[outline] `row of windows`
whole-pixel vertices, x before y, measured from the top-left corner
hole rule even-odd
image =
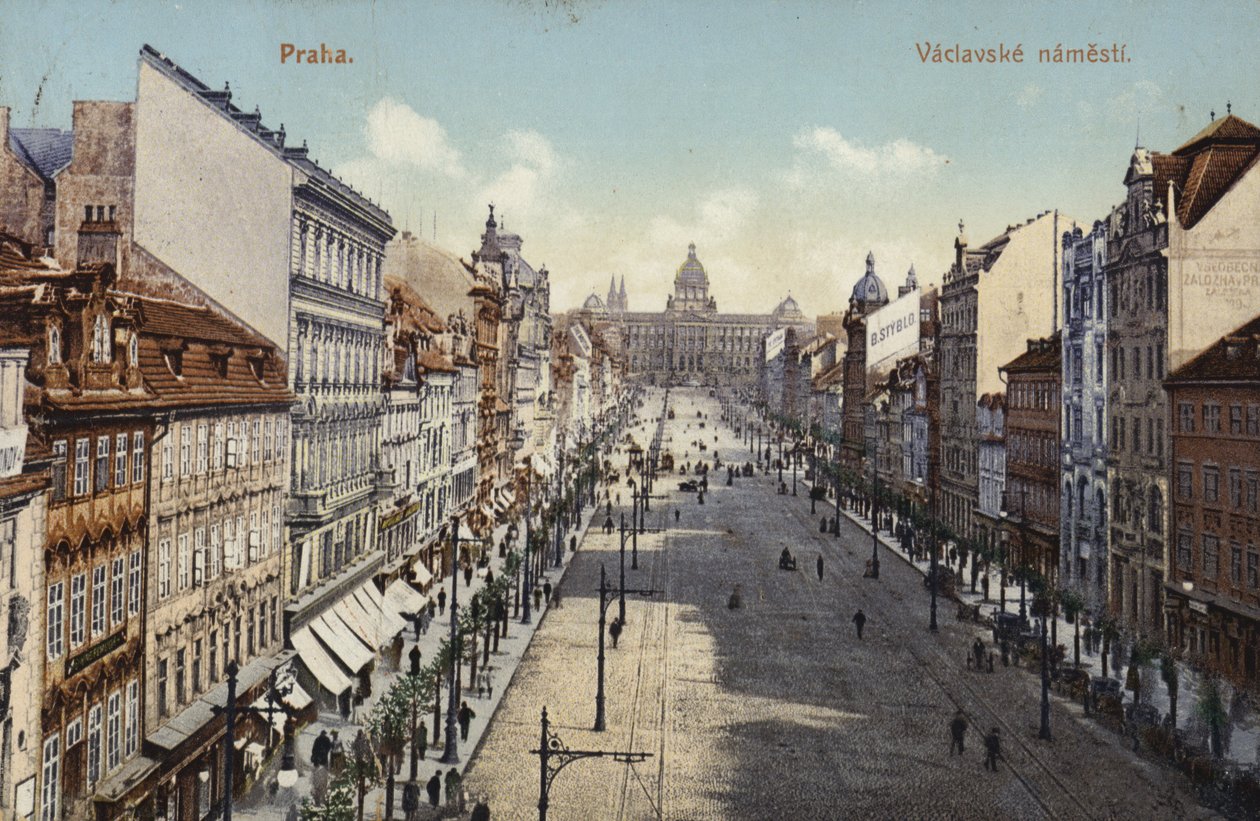
[[[309,383],[322,385],[367,387],[380,385],[380,357],[378,353],[382,341],[369,331],[334,332],[330,329],[324,329],[309,339],[305,333],[298,333],[295,380],[299,384]],[[334,339],[334,333],[340,338]]]
[[[1069,285],[1064,287],[1064,309],[1065,319],[1086,318],[1092,318],[1095,298],[1100,307],[1103,301],[1103,283],[1099,280],[1094,287],[1085,282],[1075,287]],[[1100,317],[1103,312],[1099,310]]]
[[[1220,576],[1219,558],[1220,540],[1216,534],[1202,533],[1199,540],[1199,568],[1206,579],[1217,580]],[[1186,573],[1194,573],[1196,569],[1194,551],[1194,533],[1187,531],[1178,532],[1176,559],[1178,569]],[[1244,584],[1243,545],[1231,541],[1228,581],[1234,588],[1242,588]],[[1245,586],[1252,590],[1260,589],[1260,554],[1252,543],[1246,546],[1246,569]]]
[[[164,537],[158,540],[158,600],[164,600],[172,594],[203,585],[219,577],[224,571],[242,569],[265,559],[280,548],[282,519],[279,504],[270,508],[249,512],[247,530],[245,516],[225,517],[222,522],[194,528],[191,532],[178,533],[175,538],[175,549],[172,555],[172,538]]]
[[[209,471],[247,467],[251,462],[258,463],[283,460],[285,449],[285,423],[283,419],[257,417],[238,420],[193,423],[183,423],[162,440],[162,481],[171,481],[176,475],[175,445],[178,439],[178,476],[184,478],[193,475],[204,475]]]
[[[142,598],[142,555],[138,549],[125,556],[118,556],[86,571],[48,585],[47,592],[46,645],[49,661],[59,659],[66,651],[67,643],[71,651],[92,640],[101,638],[124,624],[127,617],[138,614]]]
[[[1086,374],[1083,347],[1082,343],[1074,343],[1070,358],[1064,360],[1065,382],[1079,384],[1084,381]],[[1094,343],[1094,381],[1100,384],[1104,381],[1104,366],[1103,343],[1099,340]]]
[[[1015,408],[1045,410],[1058,405],[1058,385],[1051,381],[1040,380],[1030,381],[1011,381],[1008,387],[1009,408]]]
[[[205,641],[199,637],[192,642],[191,657],[186,647],[157,660],[155,697],[159,716],[165,718],[219,681],[220,659],[225,667],[230,659],[240,664],[256,656],[279,639],[278,626],[279,603],[277,596],[268,600],[264,599],[230,621],[224,621],[221,630],[212,630]],[[242,656],[242,639],[246,644]]]
[[[42,785],[40,805],[40,821],[59,821],[61,817],[63,757],[80,744],[87,744],[86,753],[81,760],[85,768],[82,774],[88,786],[93,786],[116,770],[139,750],[141,721],[139,680],[133,678],[123,686],[108,693],[103,702],[90,705],[86,712],[86,735],[83,716],[76,717],[66,724],[64,732],[54,731],[45,738],[42,757]]]
[[[1130,441],[1132,453],[1145,453],[1151,455],[1159,455],[1163,453],[1164,445],[1164,418],[1147,417],[1145,421],[1145,438],[1143,434],[1142,418],[1136,416],[1131,418],[1132,424],[1130,429],[1128,417],[1113,415],[1111,419],[1110,448],[1117,453],[1129,449]]]
[[[1119,380],[1143,378],[1144,372],[1146,379],[1163,380],[1165,372],[1165,367],[1162,346],[1157,345],[1135,346],[1127,349],[1124,345],[1118,345],[1111,350],[1111,362],[1112,374]],[[1142,369],[1145,362],[1145,373]]]
[[[1127,316],[1131,315],[1144,305],[1147,310],[1163,310],[1165,306],[1166,290],[1166,274],[1162,271],[1146,274],[1144,278],[1128,283],[1127,287],[1120,289],[1118,281],[1112,280],[1110,288],[1110,316],[1117,317],[1122,313]]]
[[[1035,432],[1011,431],[1008,436],[1007,442],[1010,461],[1034,465],[1053,466],[1058,464],[1058,439],[1054,434],[1046,432]]]
[[[375,299],[380,292],[382,255],[357,242],[352,238],[321,225],[311,225],[304,219],[298,219],[297,255],[299,274]]]
[[[1087,434],[1084,428],[1084,412],[1082,407],[1075,405],[1070,405],[1064,413],[1064,439],[1079,445]],[[1102,404],[1097,404],[1094,410],[1092,443],[1101,444],[1104,436],[1103,411]]]
[[[1260,475],[1254,470],[1245,470],[1231,465],[1227,470],[1228,507],[1234,510],[1245,510],[1250,513],[1259,513],[1258,500],[1260,493]],[[1199,497],[1204,503],[1215,504],[1222,502],[1220,484],[1221,472],[1219,466],[1212,464],[1205,464],[1200,467]],[[1195,499],[1194,462],[1178,461],[1176,491],[1179,501],[1191,501]]]
[[[1222,431],[1222,407],[1218,402],[1204,401],[1196,414],[1196,402],[1178,402],[1178,430],[1183,433],[1196,433],[1196,416],[1201,423],[1200,432],[1219,435]],[[1231,436],[1260,436],[1260,405],[1253,404],[1243,405],[1237,403],[1229,405],[1228,429]]]
[[[365,430],[343,431],[337,436],[316,436],[304,450],[306,461],[305,466],[296,466],[292,474],[294,485],[310,489],[316,489],[347,481],[365,482],[372,467],[372,455],[369,443],[374,436]]]
[[[91,491],[101,493],[111,488],[120,489],[132,484],[141,484],[144,480],[145,435],[141,431],[74,438],[54,440],[52,448],[51,494],[53,502],[65,500],[68,490],[76,497],[87,495]],[[68,470],[68,452],[72,442],[74,450],[73,473]],[[72,477],[72,488],[68,486]]]

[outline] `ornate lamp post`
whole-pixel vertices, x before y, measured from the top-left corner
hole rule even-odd
[[[651,589],[626,589],[623,584],[615,592],[607,587],[605,567],[601,564],[600,586],[598,590],[600,600],[599,605],[597,675],[596,716],[594,730],[603,732],[606,728],[605,703],[605,650],[606,610],[611,603],[614,592],[620,597],[622,610],[624,615],[624,596],[627,592],[647,596],[655,595],[658,591]]]
[[[540,757],[540,787],[538,807],[538,821],[546,821],[549,804],[549,790],[559,772],[572,762],[583,758],[610,757],[615,761],[626,763],[640,762],[652,757],[653,753],[570,749],[558,736],[550,731],[547,711],[544,706],[541,716],[541,736],[539,748],[529,752]]]
[[[222,820],[231,821],[233,810],[233,794],[235,739],[235,722],[237,714],[246,713],[262,717],[272,727],[272,716],[278,712],[287,715],[287,711],[277,703],[291,691],[291,685],[278,685],[274,669],[269,678],[266,709],[249,706],[241,706],[236,703],[238,666],[235,660],[230,660],[224,669],[228,688],[225,706],[214,706],[214,713],[225,715],[225,732],[223,742],[223,781]],[[296,784],[297,776],[293,746],[291,722],[286,720],[282,764],[276,779],[280,787],[289,788]],[[204,770],[203,784],[209,781],[209,770]]]

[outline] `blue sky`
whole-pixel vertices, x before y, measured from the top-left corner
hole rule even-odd
[[[261,108],[266,123],[310,144],[314,157],[388,207],[398,224],[431,236],[436,211],[438,244],[464,255],[475,247],[488,200],[524,238],[527,258],[552,270],[556,307],[573,306],[612,275],[625,275],[633,309],[661,308],[688,241],[696,241],[721,309],[766,311],[790,289],[810,314],[841,309],[872,248],[880,275],[896,282],[913,262],[922,282],[940,282],[960,217],[974,242],[1050,207],[1089,223],[1122,197],[1121,181],[1140,121],[1143,144],[1170,151],[1206,124],[1210,109],[1260,121],[1260,6],[1253,2],[928,3],[800,2],[405,2],[31,2],[16,0],[0,33],[0,104],[13,107],[13,124],[69,126],[72,99],[134,99],[137,53],[147,41],[213,87],[230,80],[238,106]],[[915,46],[926,42],[980,47],[1024,45],[1024,65],[923,65]],[[1073,66],[1037,64],[1037,49],[1127,43],[1128,64]],[[345,48],[356,60],[349,66],[280,65],[279,43]]]

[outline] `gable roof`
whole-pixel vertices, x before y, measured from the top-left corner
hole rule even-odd
[[[1165,384],[1188,383],[1206,381],[1260,381],[1260,315],[1222,337],[1170,374]]]
[[[11,128],[9,134],[9,148],[27,165],[44,179],[48,181],[71,161],[73,145],[73,132],[54,128]]]

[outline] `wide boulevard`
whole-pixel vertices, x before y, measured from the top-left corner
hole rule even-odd
[[[617,648],[607,650],[607,732],[594,732],[600,565],[614,587],[619,579],[618,537],[592,527],[562,582],[563,606],[548,609],[466,774],[470,791],[489,795],[495,818],[537,818],[539,714],[546,706],[555,734],[571,749],[648,752],[653,757],[633,765],[602,757],[576,761],[557,776],[550,791],[550,819],[997,818],[1133,818],[1212,817],[1197,806],[1183,778],[1135,756],[1113,736],[1081,717],[1079,706],[1053,699],[1053,741],[1038,740],[1039,681],[1024,670],[999,666],[993,674],[968,669],[964,658],[981,628],[956,621],[948,601],[942,601],[939,633],[928,632],[928,601],[922,574],[882,547],[880,579],[863,578],[871,536],[843,517],[839,537],[818,532],[824,504],[814,517],[801,473],[797,493],[780,495],[776,471],[726,484],[726,470],[714,471],[702,505],[694,492],[680,492],[677,465],[720,458],[741,464],[753,457],[720,418],[720,405],[705,390],[671,391],[669,401],[677,416],[665,424],[663,448],[676,459],[673,474],[661,473],[638,546],[639,570],[631,570],[627,549],[626,587],[660,590],[654,597],[627,596],[627,625]],[[662,391],[650,391],[629,433],[646,449],[664,408]],[[622,479],[610,489],[614,520],[631,505],[625,440],[611,458]],[[948,724],[959,707],[971,722],[964,755],[951,757]],[[996,773],[985,770],[982,732],[999,728],[1003,755]],[[778,570],[776,561],[784,545],[799,559],[797,571]],[[860,607],[867,617],[864,639],[857,639],[853,616]],[[734,586],[742,587],[742,608],[727,608]],[[825,559],[822,579],[815,572],[818,555]],[[597,525],[605,516],[602,488]]]

